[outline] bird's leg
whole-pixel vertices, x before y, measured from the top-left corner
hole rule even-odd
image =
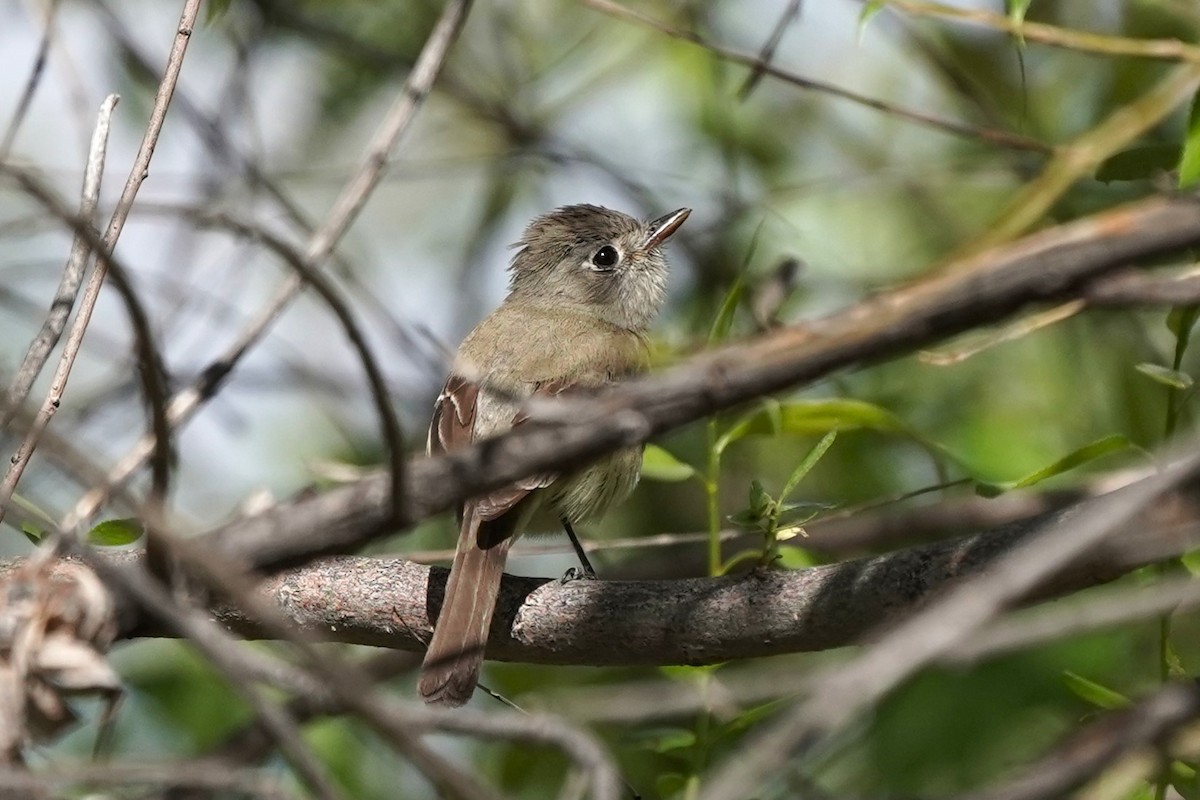
[[[580,561],[582,569],[573,567],[564,574],[561,582],[565,583],[579,579],[589,579],[594,580],[598,577],[587,556],[585,551],[576,535],[570,522],[565,516],[560,516],[561,523]]]

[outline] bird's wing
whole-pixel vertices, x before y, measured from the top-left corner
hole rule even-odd
[[[427,450],[430,455],[450,453],[463,448],[474,441],[480,389],[479,385],[458,375],[451,375],[436,402],[428,437]],[[553,473],[538,473],[475,498],[471,502],[481,521],[495,520],[509,511],[533,491],[550,485],[558,476]],[[557,395],[566,388],[559,381],[536,386],[534,394]],[[518,411],[512,422],[512,428],[526,421],[528,416]]]

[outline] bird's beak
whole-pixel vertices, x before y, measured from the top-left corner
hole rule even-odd
[[[648,251],[663,244],[683,223],[691,213],[691,208],[681,208],[657,219],[650,223],[647,238],[642,249]]]

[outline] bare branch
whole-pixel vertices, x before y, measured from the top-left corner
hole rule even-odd
[[[1004,319],[1032,303],[1056,302],[1084,293],[1092,282],[1118,269],[1200,243],[1200,201],[1188,196],[1143,201],[1047,230],[977,256],[911,286],[877,296],[812,323],[776,330],[746,342],[699,355],[665,373],[626,383],[601,398],[583,401],[564,399],[555,424],[539,423],[446,457],[412,459],[406,471],[406,502],[396,525],[410,524],[446,509],[465,498],[543,470],[577,464],[619,447],[632,445],[759,396],[814,381],[841,369],[877,362],[979,326]],[[261,566],[285,563],[315,554],[347,551],[389,531],[391,498],[386,477],[374,476],[328,492],[282,505],[270,513],[232,522],[205,535],[211,546]]]
[[[956,540],[945,541],[884,555],[796,571],[770,570],[720,578],[642,581],[561,582],[555,579],[505,576],[488,651],[489,659],[551,664],[616,665],[708,664],[733,659],[829,649],[853,643],[883,620],[915,605],[962,575],[972,574],[1030,536],[1042,522],[1038,520]],[[439,606],[447,571],[399,559],[340,557],[324,559],[262,579],[255,593],[281,608],[292,624],[326,639],[417,651],[423,650]],[[1135,567],[1180,553],[1199,532],[1193,520],[1185,530],[1174,513],[1163,519],[1158,508],[1128,526],[1127,534],[1106,544],[1046,585],[1041,596],[1064,593],[1111,580]],[[252,637],[268,634],[249,611],[223,604],[212,612],[223,625]],[[159,635],[156,627],[129,619],[125,636]],[[1073,518],[1098,501],[1092,501],[1049,515],[1050,520]]]
[[[470,0],[451,0],[446,6],[398,97],[369,147],[360,166],[344,187],[324,225],[312,235],[305,250],[305,263],[312,269],[319,268],[345,234],[381,178],[391,152],[411,124],[442,68],[449,50],[456,39],[471,5]],[[304,287],[304,277],[293,271],[258,318],[252,321],[225,353],[205,370],[197,381],[173,397],[168,410],[170,425],[176,427],[186,422],[217,390],[242,357],[252,348]],[[155,444],[150,437],[144,437],[117,463],[110,475],[110,485],[126,481],[145,461]],[[87,493],[63,522],[62,527],[69,529],[82,520],[90,518],[107,496],[109,487],[99,487]],[[398,482],[390,496],[397,504],[403,495],[400,474],[393,473],[390,480]]]
[[[1175,39],[1140,39],[1073,30],[1042,23],[1014,19],[1007,16],[980,10],[965,9],[936,3],[907,0],[885,0],[888,6],[916,16],[932,16],[982,26],[1009,33],[1022,39],[1052,46],[1084,52],[1113,56],[1128,56],[1173,61],[1200,63],[1200,47]]]
[[[1149,746],[1166,749],[1172,734],[1200,717],[1200,690],[1194,682],[1168,684],[1129,708],[1107,714],[1096,721],[1071,734],[1066,742],[1040,759],[1016,778],[993,788],[959,796],[961,800],[1047,800],[1064,797],[1093,780],[1125,755]]]
[[[69,256],[49,311],[40,331],[31,343],[0,410],[0,429],[6,428],[25,400],[33,384],[53,349],[57,344],[76,300],[92,250],[84,236],[76,231]],[[102,180],[112,113],[119,99],[116,94],[108,96],[101,107],[89,149],[78,216],[80,223],[90,226],[94,225]],[[83,328],[78,331],[78,340],[68,347],[77,350],[81,343]],[[5,502],[0,497],[0,516]]]
[[[899,625],[894,625],[852,662],[814,675],[808,699],[784,713],[782,718],[763,727],[738,751],[736,759],[727,760],[715,769],[701,796],[707,800],[741,797],[799,752],[805,754],[820,750],[858,714],[878,702],[910,675],[943,655],[1008,606],[1020,600],[1060,570],[1103,542],[1118,527],[1125,526],[1143,509],[1184,482],[1192,480],[1200,465],[1200,454],[1193,450],[1158,474],[1090,502],[1048,526],[997,559],[987,571],[950,589],[924,610]]]
[[[709,41],[694,32],[681,30],[610,0],[583,0],[584,4],[610,15],[633,21],[669,36],[698,45],[720,58],[749,67],[790,84],[840,98],[951,134],[1013,149],[1045,153],[1053,153],[1053,147],[1039,141],[1013,133],[978,127],[943,119],[855,93],[845,89],[797,75],[775,66],[754,55],[727,48]]]

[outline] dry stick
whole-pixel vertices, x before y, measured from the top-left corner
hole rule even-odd
[[[853,644],[881,622],[955,580],[978,571],[1025,538],[1045,520],[1035,520],[972,536],[800,571],[769,571],[722,577],[628,581],[576,582],[565,585],[555,579],[508,576],[503,581],[487,655],[491,660],[564,665],[618,666],[701,665],[729,660],[824,650]],[[447,571],[393,558],[341,557],[322,559],[260,579],[255,590],[260,597],[285,609],[291,624],[330,640],[422,652],[433,625],[428,597],[438,595]],[[1113,541],[1046,586],[1039,597],[1063,594],[1110,581],[1140,566],[1178,555],[1196,541],[1177,537],[1196,533],[1178,528],[1178,521],[1147,513],[1122,539]],[[245,612],[223,603],[211,610],[220,623],[251,638],[270,635]],[[124,618],[123,636],[155,636],[158,632],[132,616]],[[1053,520],[1081,512],[1091,501],[1049,516]]]
[[[105,249],[99,254],[93,276],[97,292],[107,267],[107,256],[113,252],[136,199],[139,189],[149,173],[150,164],[178,79],[200,6],[202,0],[185,0],[162,80],[157,90],[147,126],[124,188],[115,208],[104,237]],[[153,497],[160,501],[165,495],[169,481],[170,465],[170,441],[171,431],[166,411],[155,397],[150,396],[152,421],[151,428],[153,442],[151,468]],[[90,283],[76,319],[90,317],[92,309],[88,299],[94,304]],[[142,377],[144,381],[159,379],[162,375]],[[75,530],[73,525],[69,527],[59,526],[64,530]]]
[[[120,793],[114,796],[187,797],[239,796],[263,800],[293,800],[297,796],[283,789],[277,776],[233,767],[227,762],[216,762],[199,759],[161,763],[83,764],[65,764],[59,758],[51,770],[33,771],[8,765],[0,765],[0,796],[8,798],[32,798],[75,797],[80,789],[153,787],[154,791],[148,795]]]
[[[7,161],[18,132],[27,112],[45,69],[56,17],[61,4],[58,0],[51,0],[46,10],[44,28],[43,32],[30,74],[4,136],[0,144],[0,161]],[[5,426],[0,421],[0,429]]]
[[[305,212],[272,180],[252,158],[242,153],[221,128],[217,117],[209,114],[191,102],[186,94],[178,92],[175,99],[175,105],[196,130],[197,134],[214,157],[230,162],[246,179],[252,188],[264,190],[283,212],[285,218],[306,234],[312,234],[317,228]],[[127,31],[110,9],[102,1],[94,0],[96,6],[103,13],[124,58],[143,76],[152,73],[145,56],[137,50]],[[408,350],[416,350],[420,343],[420,338],[414,336],[387,313],[382,303],[373,294],[360,292],[360,298],[389,324],[392,331]],[[346,259],[335,252],[331,258],[352,285],[357,283]],[[368,51],[370,46],[360,41],[355,55]],[[445,367],[448,359],[438,359],[437,366]],[[444,91],[448,82],[443,74],[441,78]],[[403,64],[409,70],[412,66],[411,59]],[[392,64],[396,59],[388,58],[387,63]]]
[[[749,96],[763,75],[765,65],[770,63],[788,27],[800,14],[803,0],[790,0],[767,41],[760,52],[756,63],[740,89],[738,93],[739,99],[744,100]]]
[[[48,316],[40,332],[31,344],[0,414],[0,429],[5,428],[27,396],[30,388],[60,336],[75,300],[92,251],[92,244],[84,234],[76,230],[66,266]],[[84,318],[73,326],[46,397],[0,484],[0,521],[4,518],[5,512],[42,433],[59,407],[71,371],[83,339],[88,320]],[[93,224],[98,203],[112,113],[119,98],[110,94],[101,106],[89,149],[79,210],[79,224],[90,228]]]
[[[549,741],[557,744],[591,776],[596,797],[615,798],[619,779],[611,762],[591,737],[559,720],[543,716],[515,715],[495,727],[489,714],[464,727],[460,713],[443,709],[428,709],[422,705],[403,707],[376,689],[369,675],[352,663],[336,662],[312,643],[302,629],[291,624],[278,605],[257,594],[253,578],[233,564],[188,540],[169,541],[173,554],[255,620],[272,637],[286,639],[298,648],[338,703],[359,715],[378,732],[396,743],[425,775],[444,793],[465,798],[487,798],[491,794],[465,774],[445,765],[440,758],[419,741],[415,729],[421,727],[529,741]]]
[[[213,665],[227,676],[229,685],[252,709],[279,745],[280,750],[299,776],[318,796],[327,800],[338,800],[341,796],[315,755],[301,737],[296,723],[285,710],[271,700],[256,686],[252,675],[244,669],[244,661],[238,652],[243,645],[213,624],[204,612],[179,606],[176,599],[139,567],[114,563],[87,545],[73,548],[96,572],[107,585],[119,589],[122,594],[135,600],[143,611],[154,616],[180,636],[193,643]]]
[[[324,225],[311,237],[305,250],[305,263],[312,269],[318,269],[346,232],[380,180],[391,151],[409,127],[441,70],[448,52],[465,20],[472,0],[449,0],[422,50],[396,101],[370,145],[361,165],[344,187]],[[293,272],[261,315],[247,327],[221,358],[211,364],[194,383],[174,396],[168,407],[169,425],[177,427],[189,420],[212,395],[249,349],[253,347],[304,287],[305,281],[299,273]],[[143,464],[155,445],[155,437],[142,437],[117,464],[109,475],[109,485],[125,481]],[[62,522],[61,528],[70,529],[93,515],[109,494],[109,486],[101,486],[86,493]],[[399,505],[403,497],[403,473],[392,473],[393,502]]]
[[[1083,509],[1049,526],[996,560],[986,572],[958,584],[919,613],[889,630],[848,664],[821,671],[813,678],[808,699],[785,712],[781,718],[760,730],[713,770],[700,795],[703,800],[727,800],[746,796],[798,754],[819,754],[844,727],[924,666],[940,658],[979,627],[1090,550],[1166,492],[1193,478],[1200,466],[1197,440],[1190,441],[1190,454],[1165,467],[1161,473],[1093,501]]]
[[[241,236],[260,241],[292,268],[300,279],[312,287],[334,313],[358,357],[367,377],[389,459],[390,473],[397,503],[401,503],[402,478],[406,461],[402,431],[391,401],[386,379],[364,335],[347,303],[339,294],[334,284],[308,261],[304,254],[261,227],[241,222],[227,215],[217,214],[209,220],[201,219],[200,225],[210,223],[228,229]]]
[[[1200,583],[1190,577],[1163,580],[1152,585],[1125,586],[1070,603],[1062,602],[1037,611],[1027,611],[995,621],[947,653],[943,661],[958,665],[966,665],[1007,653],[1061,641],[1065,638],[1151,619],[1172,612],[1185,612],[1200,607]],[[1191,534],[1197,530],[1193,524]]]
[[[550,425],[530,422],[527,428],[447,456],[411,460],[406,471],[406,503],[399,523],[410,524],[451,507],[462,500],[545,469],[562,469],[618,448],[634,445],[708,415],[770,393],[808,383],[841,369],[875,363],[1012,315],[1034,302],[1058,302],[1084,292],[1093,281],[1136,262],[1200,245],[1200,201],[1190,196],[1144,200],[1040,232],[1013,244],[973,257],[968,263],[896,291],[882,294],[808,324],[778,329],[751,340],[697,356],[668,371],[623,384],[601,398],[584,401],[565,399],[562,407],[573,411],[574,419]],[[345,552],[385,533],[391,509],[386,478],[375,476],[321,494],[281,505],[268,513],[231,522],[203,536],[211,547],[259,566],[286,563],[320,553]]]
[[[105,258],[109,279],[124,305],[133,331],[139,378],[153,418],[157,421],[165,418],[166,391],[164,384],[165,371],[152,334],[148,316],[132,288],[128,269],[110,253]],[[42,205],[44,209],[70,227],[95,251],[102,253],[108,248],[94,228],[77,218],[58,196],[30,172],[0,162],[0,172],[12,176],[25,192]],[[61,394],[88,323],[83,311],[90,311],[94,297],[89,291],[94,288],[98,292],[100,287],[99,262],[81,304],[81,309],[72,328],[48,401],[51,417],[59,402],[56,390]],[[42,424],[35,420],[17,457],[13,458],[13,466],[23,470],[41,432],[49,420],[48,416]],[[11,469],[5,480],[6,500],[10,499],[20,475]],[[165,465],[166,456],[156,451],[156,465],[161,459]],[[4,507],[0,505],[0,517]]]
[[[1053,147],[1037,140],[1016,134],[946,120],[855,93],[845,89],[797,75],[765,62],[754,55],[735,50],[710,42],[694,32],[681,30],[610,0],[583,0],[584,4],[610,15],[633,21],[669,36],[698,45],[723,59],[749,67],[791,84],[837,97],[957,136],[974,139],[1009,148],[1044,153],[1053,153]]]
[[[1118,108],[1098,124],[1059,149],[1037,177],[1017,191],[985,232],[960,249],[959,256],[1000,244],[1024,233],[1043,220],[1060,198],[1080,179],[1089,176],[1102,162],[1173,112],[1192,97],[1200,80],[1200,63],[1187,63],[1174,68],[1157,83],[1135,100]]]
[[[1164,60],[1200,63],[1200,47],[1174,39],[1135,39],[1067,29],[1043,23],[1015,20],[1006,16],[983,11],[969,10],[939,4],[906,0],[885,0],[887,5],[914,15],[940,17],[984,26],[1009,33],[1029,41],[1072,50],[1110,56],[1128,56]]]
[[[1020,775],[989,789],[958,795],[958,800],[1050,800],[1074,795],[1075,790],[1098,779],[1121,758],[1143,748],[1152,747],[1169,750],[1171,735],[1200,717],[1200,689],[1193,682],[1170,683],[1127,708],[1108,713],[1069,736],[1066,742],[1023,770]]]
[[[26,399],[33,384],[53,349],[58,343],[76,299],[92,250],[84,236],[77,231],[74,235],[70,253],[48,314],[39,332],[30,345],[0,411],[0,429],[5,429]],[[89,226],[94,225],[102,179],[112,112],[119,99],[118,95],[110,94],[102,104],[89,149],[78,216],[80,222]],[[75,342],[74,347],[78,349],[80,342]],[[82,331],[77,335],[82,338]]]
[[[1137,272],[1115,275],[1090,287],[1085,294],[1087,305],[1092,308],[1131,308],[1161,306],[1169,307],[1200,304],[1200,274],[1190,270],[1188,274],[1168,276],[1155,276]]]

